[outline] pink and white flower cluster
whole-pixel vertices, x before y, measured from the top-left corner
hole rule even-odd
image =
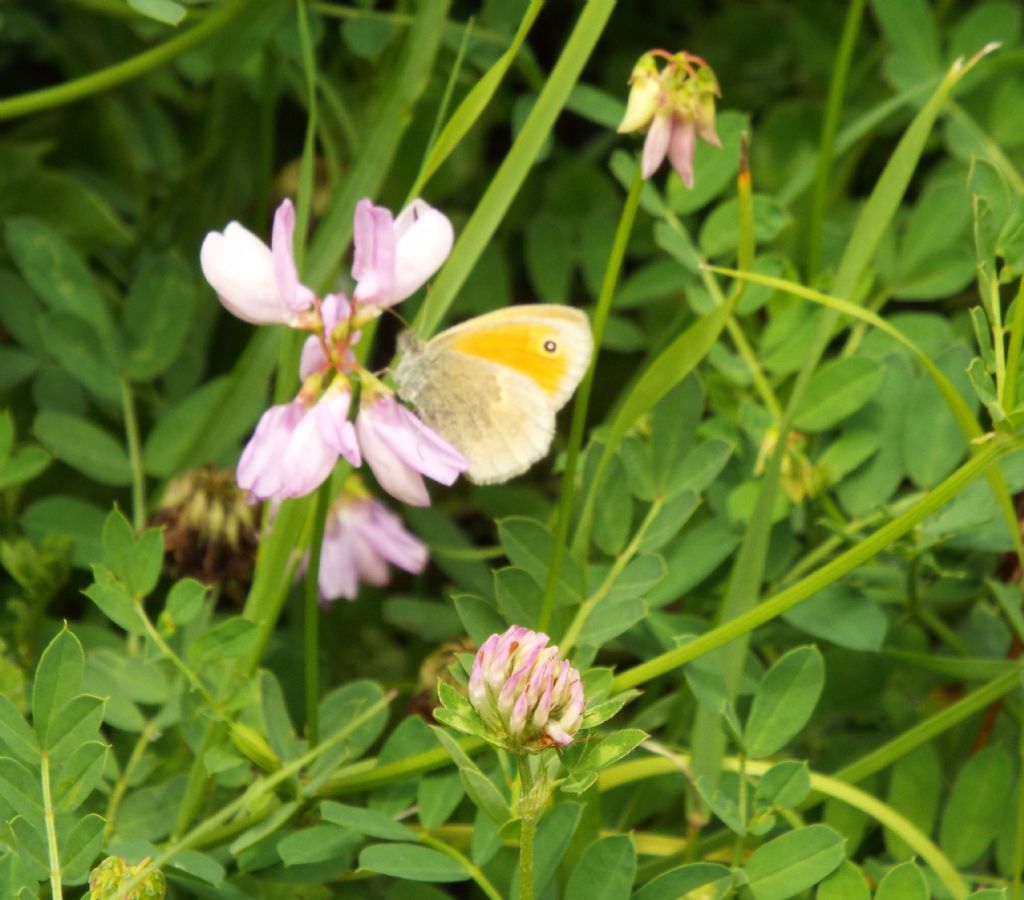
[[[379,587],[386,585],[390,579],[390,564],[413,574],[422,572],[428,561],[428,547],[406,529],[399,517],[365,491],[357,475],[350,475],[345,489],[332,506],[327,518],[318,577],[319,594],[323,603],[343,597],[354,601],[360,582]]]
[[[280,324],[312,332],[304,345],[300,364],[301,388],[292,402],[271,407],[262,416],[241,457],[237,470],[238,484],[258,500],[301,497],[316,489],[329,475],[340,456],[357,468],[365,460],[384,489],[403,502],[422,506],[430,503],[423,475],[448,486],[469,466],[463,455],[397,401],[392,391],[356,361],[352,349],[360,337],[359,326],[416,292],[446,259],[454,239],[449,219],[420,199],[412,202],[397,217],[365,198],[356,206],[354,228],[353,296],[333,292],[322,299],[300,282],[293,254],[295,211],[288,199],[276,210],[270,248],[237,222],[206,236],[200,252],[201,269],[228,311],[253,324]],[[359,415],[352,417],[353,385],[360,383]]]
[[[651,178],[667,156],[676,173],[689,189],[694,185],[693,158],[698,137],[716,147],[722,146],[715,125],[715,98],[720,95],[719,83],[712,70],[702,58],[684,51],[674,54],[661,50],[653,50],[640,57],[633,69],[629,81],[631,88],[625,115],[617,130],[622,133],[647,129],[641,164],[643,178]],[[656,58],[667,60],[667,64],[659,71]]]
[[[472,667],[469,683],[469,701],[486,724],[514,753],[525,750],[538,752],[549,747],[564,747],[570,743],[583,722],[585,699],[579,672],[560,656],[557,646],[549,646],[549,636],[515,625],[502,634],[494,634],[479,648]]]
[[[351,298],[338,291],[321,298],[300,281],[293,248],[296,219],[293,203],[286,199],[275,212],[270,247],[237,222],[205,237],[200,253],[202,271],[225,307],[237,317],[256,325],[283,325],[309,332],[300,359],[301,387],[292,402],[270,407],[262,416],[238,463],[238,484],[255,500],[280,500],[309,494],[328,478],[340,457],[357,469],[365,461],[385,491],[407,504],[426,506],[430,501],[423,476],[450,486],[469,465],[463,455],[398,402],[392,390],[358,362],[353,352],[363,325],[416,292],[447,258],[454,240],[450,220],[421,200],[414,200],[397,216],[365,199],[356,206],[353,231],[354,257],[351,273],[355,285]],[[318,579],[322,599],[354,598],[360,581],[380,586],[389,579],[389,563],[416,574],[426,566],[427,550],[383,504],[371,498],[361,486],[345,491],[329,511]],[[359,387],[358,415],[353,415],[354,388]]]

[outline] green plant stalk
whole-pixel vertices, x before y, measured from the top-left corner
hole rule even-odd
[[[121,803],[129,785],[130,780],[135,770],[144,757],[146,749],[159,733],[152,723],[147,721],[144,725],[141,733],[126,764],[120,773],[110,795],[105,814],[105,836],[108,842],[114,831],[116,819]]]
[[[599,486],[622,440],[639,417],[644,414],[673,387],[684,379],[706,355],[714,345],[732,314],[735,303],[735,296],[726,303],[694,322],[669,344],[647,367],[634,384],[629,394],[614,414],[608,431],[604,448],[595,469],[582,509],[572,544],[573,557],[582,561],[587,551]]]
[[[564,656],[574,646],[587,620],[607,594],[625,568],[637,553],[648,529],[664,506],[664,498],[656,497],[652,502],[645,517],[629,544],[616,558],[603,582],[593,594],[581,603],[569,627],[559,642],[561,652]]]
[[[546,0],[532,0],[523,15],[516,33],[508,47],[488,71],[479,78],[460,103],[452,117],[430,143],[429,149],[413,186],[410,190],[410,198],[419,196],[424,186],[448,158],[483,113],[518,55],[528,34]],[[463,49],[471,27],[467,24],[463,38]]]
[[[1021,363],[1021,353],[1024,342],[1024,278],[1022,278],[1015,299],[1014,316],[1010,327],[1006,363],[1006,376],[999,399],[1004,410],[1013,411],[1018,403],[1018,382]]]
[[[847,80],[866,0],[853,0],[849,4],[833,67],[821,130],[811,205],[805,237],[805,261],[804,270],[808,279],[813,279],[820,268],[821,237],[828,197],[832,163],[835,151],[835,141],[841,115]]]
[[[783,457],[778,446],[769,461],[748,529],[731,569],[725,593],[716,612],[716,622],[720,624],[746,612],[757,603],[761,595],[768,550],[774,499],[777,492]],[[713,788],[720,770],[720,761],[727,748],[727,738],[721,726],[720,718],[701,705],[695,715],[691,741],[695,768],[698,774],[708,777]],[[744,141],[742,146],[740,171],[737,180],[737,192],[740,215],[740,231],[736,266],[742,270],[750,270],[754,263],[755,239],[751,180]],[[733,697],[738,690],[747,649],[746,637],[719,653],[719,660],[729,698]],[[777,403],[769,407],[780,432],[786,429],[785,413]],[[745,288],[734,287],[731,296],[734,310]],[[702,811],[705,804],[702,798],[694,797]],[[734,321],[730,310],[729,321]]]
[[[134,530],[138,534],[145,528],[147,512],[145,467],[143,462],[138,422],[132,388],[126,379],[121,378],[122,407],[125,426],[126,441],[132,476],[132,522]]]
[[[418,840],[457,861],[490,900],[502,900],[502,896],[487,877],[484,872],[462,853],[444,841],[438,839],[425,831],[417,831]]]
[[[885,768],[969,717],[985,709],[1021,685],[1022,681],[1021,668],[1001,675],[963,697],[954,703],[915,725],[896,737],[835,772],[833,777],[849,783],[856,783]]]
[[[161,868],[171,861],[180,853],[196,844],[209,832],[221,826],[248,805],[270,793],[280,784],[290,779],[328,750],[335,746],[388,705],[396,693],[392,692],[351,719],[348,723],[324,741],[272,774],[256,780],[238,797],[159,853],[150,863],[133,875],[127,884],[119,886],[119,890],[126,895],[153,871]]]
[[[575,497],[576,475],[583,439],[592,388],[604,332],[619,278],[628,242],[635,220],[644,181],[638,167],[626,198],[609,255],[591,325],[594,349],[593,356],[573,402],[573,411],[553,542],[553,548],[537,628],[544,633],[549,629],[553,613],[555,596],[564,558]]]
[[[504,216],[527,176],[604,29],[614,7],[614,0],[591,0],[584,7],[568,40],[527,119],[456,243],[452,253],[422,307],[415,327],[421,336],[428,337],[436,330]]]
[[[139,77],[163,65],[219,33],[252,4],[253,0],[229,0],[189,30],[126,60],[85,76],[70,80],[58,85],[0,100],[0,121],[7,120],[61,106],[110,89]]]
[[[823,293],[793,282],[768,276],[718,267],[708,266],[711,271],[774,288],[827,307],[836,314],[844,314],[871,325],[887,334],[911,351],[939,390],[973,452],[977,442],[985,433],[968,406],[952,383],[925,352],[899,330],[874,312],[843,299]],[[1024,540],[1021,536],[1015,508],[1004,478],[998,469],[992,469],[987,476],[992,492],[1003,515],[1019,561],[1024,565]]]
[[[451,765],[452,759],[445,748],[439,746],[391,762],[381,763],[375,758],[364,759],[338,770],[317,793],[317,797],[329,797],[364,791],[396,782]],[[488,745],[480,738],[472,737],[458,738],[459,747],[468,754],[476,753]]]
[[[41,780],[43,799],[45,828],[46,832],[49,868],[49,876],[52,900],[63,900],[62,885],[62,875],[58,847],[55,813],[51,794],[49,753],[45,750],[40,750]]]
[[[304,603],[304,646],[306,735],[311,747],[319,743],[319,670],[320,664],[319,641],[319,571],[324,533],[331,500],[332,479],[328,478],[318,489],[313,514],[313,531],[305,580]]]
[[[997,437],[909,509],[828,563],[790,587],[779,592],[743,614],[720,625],[690,642],[624,671],[615,677],[612,689],[620,691],[649,681],[750,633],[757,627],[772,620],[850,572],[889,546],[942,506],[1001,458],[1024,446],[1024,438],[1001,438]]]
[[[903,815],[870,794],[844,782],[835,776],[827,776],[811,771],[810,778],[812,789],[835,799],[863,812],[898,835],[936,874],[955,900],[963,900],[969,895],[969,889],[954,865],[931,840]],[[643,779],[676,772],[689,765],[689,757],[684,754],[673,754],[673,758],[658,756],[617,764],[602,771],[598,778],[598,790],[605,791]],[[768,761],[746,761],[746,770],[752,775],[761,776],[775,764]],[[735,757],[725,757],[721,763],[724,770],[736,772],[741,771],[742,761]]]
[[[536,802],[536,788],[530,768],[530,757],[522,752],[518,757],[517,761],[520,778],[520,797],[519,801],[520,823],[519,856],[519,900],[533,900],[534,892],[534,849],[538,808]]]

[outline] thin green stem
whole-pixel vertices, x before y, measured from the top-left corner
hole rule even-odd
[[[309,553],[310,557],[305,579],[304,604],[304,649],[306,720],[306,734],[311,746],[315,746],[319,739],[319,669],[320,663],[318,630],[319,618],[319,595],[318,580],[323,539],[331,497],[331,479],[327,479],[318,489],[314,511],[313,532]]]
[[[813,278],[820,268],[821,238],[829,192],[831,169],[834,155],[835,141],[841,115],[847,80],[866,0],[852,0],[847,9],[847,13],[835,58],[820,136],[810,214],[807,220],[805,262],[804,270],[809,278]]]
[[[1022,349],[1024,342],[1024,279],[1022,277],[1014,303],[1014,314],[1009,333],[1006,366],[1006,376],[1003,386],[1003,390],[999,397],[1000,403],[1007,412],[1013,411],[1018,403],[1018,381],[1020,372]]]
[[[581,604],[565,634],[558,643],[563,655],[568,653],[578,639],[588,619],[600,603],[605,598],[620,575],[639,550],[648,529],[664,506],[664,498],[656,497],[652,502],[644,519],[627,547],[617,556],[606,577],[596,591]]]
[[[383,698],[352,718],[349,722],[321,743],[274,773],[256,780],[238,797],[207,818],[188,833],[163,850],[147,865],[134,874],[128,882],[118,887],[126,895],[152,872],[164,866],[185,850],[194,846],[202,840],[204,836],[218,828],[241,811],[254,805],[256,801],[269,794],[280,784],[292,778],[321,755],[347,738],[364,724],[372,719],[394,699],[395,693],[391,692]]]
[[[501,895],[482,870],[463,854],[447,843],[421,831],[417,835],[417,839],[421,842],[456,860],[470,876],[477,885],[486,895],[491,900],[502,900]]]
[[[147,509],[145,468],[143,464],[140,436],[133,392],[127,380],[122,377],[121,382],[122,408],[124,418],[126,439],[132,479],[132,509],[133,529],[139,534],[145,526]]]
[[[591,326],[594,340],[594,354],[574,401],[572,418],[553,543],[553,549],[538,622],[539,631],[548,631],[553,615],[555,596],[564,558],[575,497],[577,467],[582,444],[591,393],[603,335],[618,282],[626,250],[635,219],[644,182],[638,166],[624,204],[604,274]]]
[[[1024,445],[1024,438],[1002,439],[995,437],[985,447],[909,509],[836,558],[790,587],[779,592],[743,614],[725,622],[688,643],[653,658],[621,673],[614,680],[614,690],[622,690],[647,682],[751,632],[757,627],[770,621],[855,569],[908,532],[925,518],[936,511],[1001,458]]]
[[[863,812],[885,827],[897,833],[935,873],[955,900],[963,900],[969,895],[969,888],[953,864],[931,840],[906,817],[870,794],[842,781],[837,777],[811,772],[810,778],[812,789]],[[610,767],[601,772],[598,782],[599,790],[604,791],[640,780],[677,772],[691,763],[687,754],[673,754],[674,758],[659,756],[635,760]],[[745,765],[751,775],[760,777],[774,765],[769,761],[747,761]],[[738,772],[744,764],[737,757],[725,757],[721,763],[724,770]]]
[[[150,722],[146,722],[127,762],[121,772],[111,792],[106,809],[105,820],[105,836],[109,840],[115,829],[116,819],[120,805],[127,790],[134,771],[142,760],[149,745],[159,734],[158,729]]]
[[[522,754],[517,758],[521,784],[520,811],[519,872],[520,881],[519,900],[533,900],[534,890],[534,847],[536,830],[537,808],[535,793],[536,788],[530,768],[530,757],[526,754]]]
[[[41,750],[40,755],[41,777],[44,811],[44,818],[47,841],[48,856],[51,891],[51,900],[63,900],[62,885],[62,875],[58,847],[55,812],[52,799],[50,780],[50,763],[48,750]]]
[[[252,4],[255,0],[229,0],[189,30],[126,60],[85,76],[67,81],[61,84],[0,100],[0,121],[58,107],[110,89],[139,77],[163,65],[219,33]]]
[[[998,677],[936,713],[852,763],[835,772],[834,777],[850,783],[856,783],[883,769],[967,718],[983,710],[1021,685],[1021,669],[1015,669]]]
[[[230,715],[226,709],[208,689],[199,677],[170,646],[139,604],[139,614],[146,630],[147,635],[165,656],[182,674],[193,690],[197,692],[203,700],[218,717],[226,722],[230,722]]]

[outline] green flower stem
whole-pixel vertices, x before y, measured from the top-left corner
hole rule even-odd
[[[158,737],[160,732],[152,723],[147,721],[144,725],[141,733],[126,764],[121,771],[111,792],[108,802],[105,815],[105,837],[108,842],[114,831],[119,808],[135,770],[143,758],[150,743]]]
[[[132,476],[132,524],[136,533],[141,533],[146,524],[147,512],[145,471],[143,463],[139,430],[133,392],[128,380],[121,378],[122,407],[124,419],[126,440]]]
[[[937,367],[929,356],[899,330],[875,313],[848,301],[783,279],[719,267],[707,266],[711,271],[775,288],[822,305],[837,315],[842,314],[871,325],[896,340],[911,352],[928,375],[932,378],[964,436],[973,448],[984,433],[970,408],[945,374]],[[987,475],[991,490],[1005,521],[1019,561],[1024,567],[1024,548],[1016,512],[1004,478],[998,469],[992,469]]]
[[[376,758],[367,758],[338,770],[317,793],[320,798],[360,792],[418,776],[433,770],[451,765],[451,757],[445,748],[439,746],[389,763],[380,763]],[[481,739],[474,737],[463,737],[458,739],[459,747],[468,754],[476,753],[488,745]]]
[[[207,834],[217,829],[236,815],[271,793],[281,784],[292,778],[326,751],[336,746],[389,705],[396,692],[391,692],[382,699],[364,710],[324,741],[270,775],[257,779],[238,797],[207,818],[188,833],[165,848],[147,865],[134,874],[130,881],[118,888],[126,895],[152,872],[165,866],[183,851],[199,844]]]
[[[328,512],[330,507],[332,481],[329,477],[320,487],[317,492],[313,518],[313,531],[305,580],[304,603],[304,647],[306,735],[311,747],[319,742],[319,668],[320,662],[318,628],[320,612],[318,603],[319,597],[318,583],[322,546]]]
[[[456,860],[470,876],[477,885],[486,895],[491,900],[502,900],[502,896],[480,868],[463,854],[447,843],[432,836],[424,831],[419,831],[416,838],[421,842]]]
[[[841,115],[847,80],[866,0],[853,0],[849,5],[833,67],[821,130],[810,213],[805,234],[806,244],[804,271],[810,280],[817,274],[820,264],[821,240],[826,207],[830,189],[830,177],[835,148],[835,140]]]
[[[645,517],[628,546],[617,556],[606,577],[597,590],[580,605],[569,627],[559,643],[561,654],[566,654],[575,644],[587,620],[608,593],[625,568],[638,552],[648,529],[661,511],[664,505],[664,498],[656,497],[652,502]]]
[[[1020,282],[1015,300],[1014,315],[1010,328],[1006,364],[1006,376],[999,399],[1004,410],[1008,412],[1012,411],[1018,406],[1018,382],[1021,363],[1021,352],[1024,341],[1024,277]]]
[[[897,540],[946,503],[1001,458],[1024,445],[1024,439],[993,438],[986,446],[909,509],[828,563],[790,587],[779,592],[748,611],[720,625],[690,642],[653,658],[621,673],[613,681],[614,690],[623,690],[650,681],[751,632],[757,627],[777,617],[858,567]]]
[[[904,816],[872,795],[841,780],[837,777],[810,772],[811,789],[836,799],[865,813],[885,827],[896,833],[935,873],[955,900],[963,900],[969,895],[969,889],[954,865],[931,840]],[[640,780],[686,770],[690,767],[690,757],[685,754],[655,756],[619,764],[608,768],[601,772],[598,779],[599,790],[604,791]],[[746,771],[753,776],[761,776],[775,764],[770,761],[749,761],[745,762]],[[738,773],[744,766],[744,762],[736,757],[725,757],[722,762],[722,769]]]
[[[520,820],[519,857],[519,900],[533,900],[534,872],[533,868],[536,825],[538,811],[537,790],[530,767],[530,757],[526,754],[520,754],[518,758],[518,768],[520,776],[521,788],[519,803]]]
[[[48,750],[40,750],[41,778],[49,869],[49,876],[52,900],[63,900],[61,866],[59,856],[55,812],[52,799],[50,780],[50,763]]]
[[[1022,669],[1016,668],[999,676],[872,751],[834,773],[834,777],[848,783],[856,783],[887,767],[919,747],[1002,698],[1022,684]]]
[[[189,30],[126,60],[85,76],[67,81],[61,84],[0,100],[0,121],[6,120],[58,107],[110,89],[139,77],[163,65],[219,33],[252,4],[254,0],[229,0]]]
[[[604,274],[591,326],[594,340],[594,355],[575,397],[553,543],[553,549],[538,622],[538,630],[545,632],[549,629],[554,608],[555,595],[564,557],[575,497],[576,473],[585,427],[592,387],[604,331],[620,275],[626,249],[636,216],[644,182],[638,166],[624,204]]]

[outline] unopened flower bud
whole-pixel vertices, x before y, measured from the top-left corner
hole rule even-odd
[[[121,888],[151,863],[148,858],[133,866],[129,865],[123,857],[112,856],[106,858],[90,872],[89,879],[90,892],[85,900],[162,900],[166,895],[166,879],[162,871],[155,869],[127,892]]]
[[[640,57],[633,69],[629,81],[631,88],[624,117],[616,130],[620,133],[627,133],[645,128],[651,121],[658,107],[658,99],[661,81],[658,69],[653,56],[648,53]]]
[[[582,722],[584,710],[584,694],[579,672],[561,657],[556,646],[548,646],[548,635],[513,625],[505,633],[492,635],[480,648],[474,661],[469,684],[469,701],[486,724],[514,752],[529,751],[538,752],[549,747],[563,747],[569,744]]]

